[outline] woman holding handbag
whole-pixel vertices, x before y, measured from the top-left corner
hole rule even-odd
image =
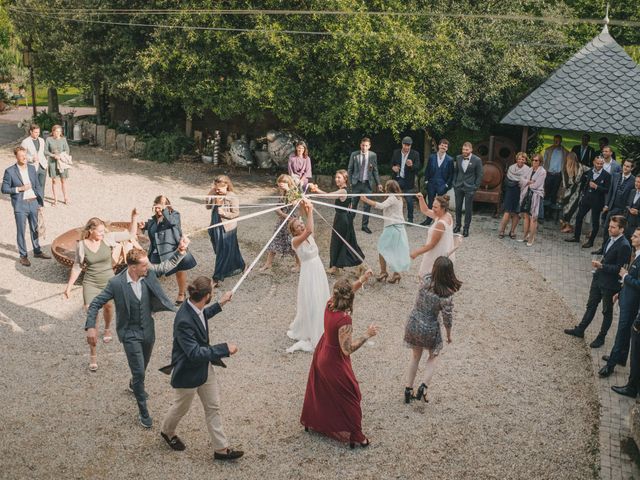
[[[106,286],[109,280],[114,276],[113,263],[113,249],[117,246],[117,242],[135,239],[136,235],[138,215],[136,209],[132,209],[131,220],[129,230],[124,232],[107,232],[103,221],[96,217],[91,218],[82,230],[81,239],[77,242],[74,263],[72,267],[66,289],[63,294],[63,299],[69,299],[71,294],[71,288],[80,275],[84,270],[84,275],[82,283],[84,307],[86,311],[90,303]],[[104,343],[108,343],[112,340],[111,323],[113,315],[113,306],[110,302],[103,307],[105,325],[103,337]],[[96,347],[90,345],[90,357],[89,370],[93,372],[97,370],[97,352]]]
[[[520,211],[524,217],[524,234],[523,238],[518,240],[520,242],[527,242],[527,246],[531,247],[534,243],[537,230],[537,220],[544,196],[544,187],[546,175],[546,171],[542,165],[543,159],[542,154],[535,154],[532,158],[532,165],[529,177],[521,180]]]
[[[68,143],[62,132],[62,127],[59,125],[53,125],[51,132],[51,136],[48,137],[45,143],[45,156],[48,160],[48,171],[52,181],[53,206],[57,205],[56,188],[56,180],[60,179],[61,188],[65,204],[69,206],[69,198],[67,186],[67,182],[69,174],[68,168],[60,168],[64,165],[60,163],[63,156],[66,159],[70,158],[68,153],[70,152]]]
[[[146,232],[150,240],[148,254],[149,262],[153,264],[159,264],[170,258],[178,248],[182,235],[180,214],[172,207],[169,199],[165,196],[159,195],[154,200],[153,209],[154,215],[145,223],[140,222],[139,226],[142,231]],[[188,250],[183,260],[172,270],[166,273],[166,277],[175,274],[178,287],[178,295],[174,305],[179,306],[184,302],[187,283],[186,271],[195,267],[198,263]]]

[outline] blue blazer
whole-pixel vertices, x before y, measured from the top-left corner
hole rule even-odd
[[[19,169],[18,165],[14,164],[6,169],[4,173],[1,190],[3,194],[9,194],[11,198],[11,202],[15,213],[28,213],[29,209],[28,202],[24,201],[24,192],[18,192],[17,188],[24,185]],[[28,173],[31,185],[40,206],[44,206],[42,186],[39,183],[36,170],[33,165],[27,164]]]
[[[209,319],[223,310],[218,302],[205,308],[203,314],[205,318],[206,328],[204,328],[200,319],[189,303],[184,302],[179,309],[174,320],[172,356],[172,362],[169,367],[173,367],[171,381],[172,388],[195,388],[205,383],[208,377],[209,362],[219,366],[226,367],[220,358],[230,356],[228,345],[224,343],[211,346],[209,342]],[[163,367],[163,371],[168,367]]]
[[[631,263],[628,273],[624,278],[619,298],[620,318],[631,316],[635,318],[638,312],[640,305],[640,256]]]
[[[618,189],[619,185],[622,180],[622,171],[612,174],[609,190],[606,198],[605,205],[611,210],[616,203],[626,205],[627,200],[630,191],[635,190],[635,175],[630,175],[623,187],[620,197],[618,199]]]
[[[432,153],[429,157],[428,162],[425,168],[424,178],[429,190],[433,189],[436,194],[445,194],[452,186],[454,174],[454,168],[453,157],[447,154],[446,153],[442,165],[438,168],[437,157],[437,153]]]
[[[593,280],[600,288],[617,292],[620,290],[619,277],[619,271],[622,266],[629,262],[631,254],[631,247],[627,239],[622,235],[609,248],[604,255],[602,261],[602,268],[597,269],[593,276]]]

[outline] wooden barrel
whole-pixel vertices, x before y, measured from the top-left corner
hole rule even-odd
[[[79,227],[68,231],[55,238],[51,245],[51,250],[52,254],[57,261],[66,267],[71,268],[75,260],[75,256],[76,244],[80,239],[83,227]],[[130,222],[105,222],[109,231],[115,232],[128,230]],[[148,248],[149,242],[148,237],[138,232],[137,239],[140,244],[144,249]]]
[[[482,189],[495,189],[500,187],[504,176],[502,167],[498,164],[492,161],[488,161],[483,164],[483,176],[481,186]]]

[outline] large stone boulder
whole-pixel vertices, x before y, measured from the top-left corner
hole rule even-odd
[[[134,149],[136,141],[136,137],[131,135],[126,135],[125,143],[126,145],[126,150],[131,153],[134,153]]]
[[[96,142],[100,147],[105,148],[106,148],[106,135],[107,127],[104,125],[97,125],[96,130]]]
[[[230,147],[230,157],[232,164],[236,166],[245,167],[249,166],[253,164],[253,158],[251,150],[248,141],[244,139],[240,139],[233,142]]]
[[[126,152],[127,148],[126,147],[126,134],[117,134],[116,137],[116,149],[121,152]]]
[[[82,138],[91,141],[92,139],[97,142],[97,125],[94,123],[83,121],[82,124]]]
[[[271,157],[272,162],[279,167],[287,167],[289,156],[295,152],[295,146],[298,141],[303,141],[302,137],[294,133],[288,132],[276,131],[268,131],[264,138],[267,142],[267,149]]]
[[[116,147],[116,130],[114,129],[107,129],[106,134],[106,148],[109,149],[115,149]]]
[[[136,141],[134,145],[133,152],[136,157],[142,157],[143,154],[146,146],[146,143],[141,141]]]

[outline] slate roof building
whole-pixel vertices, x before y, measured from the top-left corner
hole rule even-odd
[[[524,126],[523,142],[526,142],[528,126],[579,131],[640,136],[640,67],[610,35],[606,24],[601,33],[592,40],[557,70],[545,82],[526,97],[502,119],[501,123]]]

